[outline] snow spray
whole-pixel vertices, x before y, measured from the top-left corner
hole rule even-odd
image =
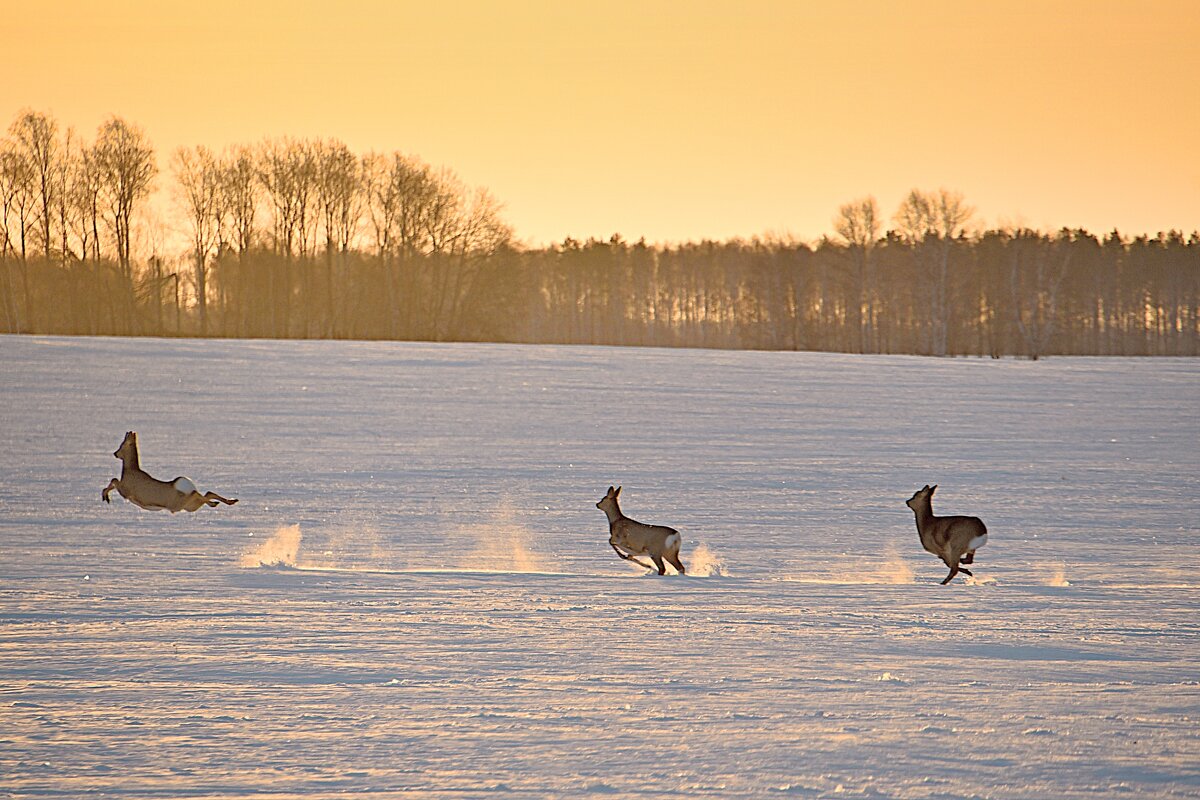
[[[706,544],[701,543],[694,548],[685,563],[689,575],[696,577],[728,577],[729,575],[724,559],[711,550]]]
[[[466,526],[458,531],[459,535],[474,542],[473,548],[464,554],[464,562],[461,567],[468,570],[509,572],[541,572],[547,570],[546,560],[531,547],[532,532],[518,521],[516,513],[510,505],[506,503],[501,505],[487,522]]]
[[[894,545],[888,544],[884,552],[886,560],[878,573],[880,582],[890,584],[911,584],[914,580],[914,570],[899,554]]]
[[[269,538],[254,550],[243,555],[239,563],[241,567],[252,568],[267,566],[275,566],[296,567],[302,535],[299,524],[278,527]]]

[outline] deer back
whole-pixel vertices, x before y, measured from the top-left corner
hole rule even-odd
[[[936,517],[929,519],[921,533],[922,542],[926,549],[939,554],[949,551],[961,553],[971,549],[971,542],[987,533],[986,527],[980,518],[969,516],[952,516]],[[929,548],[932,543],[934,549]]]
[[[665,526],[643,524],[627,517],[610,522],[610,541],[619,546],[633,553],[647,553],[661,556],[666,549],[667,538],[678,533],[675,529]]]

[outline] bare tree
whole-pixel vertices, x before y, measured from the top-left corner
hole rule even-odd
[[[291,332],[292,261],[298,250],[301,257],[306,251],[305,243],[307,235],[308,209],[310,188],[307,145],[300,141],[289,139],[278,139],[265,142],[259,152],[257,171],[259,180],[271,209],[274,248],[282,258],[283,269],[281,279],[281,320],[274,322],[275,301],[270,304],[273,317],[272,329],[274,335],[288,336]],[[275,288],[272,284],[271,294],[276,294]],[[272,272],[271,283],[275,284]]]
[[[95,147],[96,164],[100,176],[107,220],[113,231],[118,262],[125,279],[133,283],[131,252],[133,218],[139,203],[147,197],[157,172],[153,150],[141,128],[114,116],[100,126]]]
[[[77,152],[76,172],[73,188],[72,203],[75,207],[75,232],[80,244],[80,260],[99,261],[101,256],[100,229],[101,211],[104,187],[104,181],[95,146],[81,146]]]
[[[230,295],[228,303],[233,306],[233,321],[238,335],[242,335],[249,324],[252,305],[249,255],[254,244],[256,219],[260,194],[260,186],[254,151],[247,147],[239,146],[226,151],[221,160],[221,205],[227,217],[231,243],[237,254],[234,278],[227,289]],[[227,310],[224,318],[228,324],[230,314]]]
[[[284,256],[291,255],[296,223],[296,197],[293,187],[294,178],[289,155],[292,145],[290,140],[280,139],[266,142],[260,148],[257,160],[258,179],[264,190],[272,212],[272,240],[275,251]]]
[[[55,190],[54,172],[60,149],[57,122],[47,114],[28,110],[18,116],[10,128],[10,133],[19,151],[33,173],[33,182],[36,200],[37,216],[37,230],[46,260],[49,261],[52,241],[51,228]]]
[[[869,196],[840,206],[832,223],[838,239],[823,238],[816,247],[770,239],[649,246],[612,237],[531,250],[514,247],[494,196],[467,185],[451,172],[398,153],[355,157],[342,142],[283,139],[217,156],[200,147],[172,155],[175,226],[191,233],[190,257],[161,259],[166,222],[159,227],[144,200],[154,175],[153,154],[140,131],[114,117],[89,146],[45,116],[24,111],[0,138],[0,331],[110,334],[139,332],[137,313],[149,312],[144,330],[168,330],[171,281],[175,291],[175,330],[217,335],[333,336],[650,344],[904,352],[1017,354],[1037,358],[1054,352],[1200,355],[1200,232],[1097,238],[1082,231],[993,230],[967,237],[971,211],[957,193],[911,191],[895,213],[894,228],[881,238],[878,206]],[[196,313],[198,325],[184,324],[181,304]],[[131,253],[148,254],[135,269]]]
[[[248,253],[253,244],[255,221],[259,197],[253,152],[248,147],[237,147],[225,155],[222,161],[222,184],[229,215],[233,242],[240,255]]]
[[[219,236],[220,219],[218,205],[221,198],[221,176],[218,164],[210,150],[202,145],[192,148],[180,147],[172,157],[180,204],[186,216],[191,240],[194,275],[201,336],[208,334],[208,260]]]
[[[293,176],[293,190],[296,196],[298,257],[302,260],[306,259],[315,249],[320,219],[317,201],[318,167],[316,155],[316,146],[312,141],[302,140],[295,143],[290,153],[290,164]]]
[[[361,157],[360,170],[363,195],[363,208],[370,227],[376,256],[383,257],[390,252],[392,244],[392,234],[395,228],[399,205],[399,199],[391,179],[390,166],[386,157],[378,153],[372,152]]]
[[[430,250],[428,264],[432,280],[430,334],[434,339],[442,339],[456,332],[464,304],[480,275],[485,257],[494,253],[511,239],[511,229],[500,219],[501,206],[486,189],[469,190],[450,170],[443,170],[436,174],[436,190],[431,194],[423,217]]]
[[[27,329],[31,318],[32,294],[29,278],[28,243],[31,219],[35,213],[36,200],[35,173],[22,148],[13,141],[0,142],[0,198],[3,202],[4,242],[3,251],[6,255],[10,249],[18,256],[12,268],[5,268],[7,301],[5,307],[7,331],[19,332]],[[18,304],[15,283],[12,274],[14,270],[20,273],[22,302]],[[12,243],[14,223],[16,243]]]
[[[60,156],[56,159],[52,169],[52,191],[54,214],[58,229],[60,260],[64,265],[75,257],[69,241],[70,234],[77,228],[76,220],[80,210],[76,202],[77,192],[76,185],[81,176],[82,150],[72,129],[67,129],[62,143]]]
[[[467,188],[454,172],[447,168],[441,168],[432,174],[430,189],[424,196],[423,212],[420,217],[423,230],[431,254],[455,253],[461,251],[465,243],[462,241],[466,219],[466,204],[469,200]]]
[[[344,267],[345,256],[359,221],[361,176],[358,158],[341,141],[329,140],[315,147],[317,204],[321,216],[325,239],[326,336],[337,336],[338,305],[335,299],[335,257],[340,267]]]
[[[847,242],[853,264],[853,291],[848,299],[848,305],[851,311],[851,324],[857,328],[859,336],[859,352],[872,352],[878,350],[874,341],[875,306],[872,253],[879,237],[879,213],[874,197],[869,196],[841,206],[834,220],[835,231]]]
[[[432,217],[441,203],[439,182],[431,167],[417,159],[396,154],[393,160],[391,176],[392,185],[399,202],[399,212],[397,218],[397,243],[403,255],[407,257],[431,253],[437,250],[429,233]]]
[[[369,153],[361,159],[360,173],[362,182],[363,208],[370,225],[376,257],[380,260],[384,283],[384,324],[389,338],[397,338],[397,278],[395,272],[394,235],[397,229],[401,203],[398,188],[392,178],[392,166],[387,157],[377,153]],[[393,159],[398,160],[401,156],[395,155]]]
[[[0,259],[5,258],[10,251],[18,253],[23,262],[27,257],[27,231],[34,201],[33,172],[28,162],[11,140],[0,140],[0,218]]]
[[[948,301],[951,255],[957,239],[965,233],[965,226],[973,214],[973,209],[966,205],[961,194],[943,189],[926,194],[914,188],[905,199],[894,217],[902,237],[914,250],[918,266],[918,282],[925,293],[929,316],[929,332],[926,345],[932,355],[946,355],[951,308]]]
[[[430,310],[415,302],[419,292],[418,268],[431,253],[426,223],[438,190],[430,167],[416,159],[394,152],[389,161],[382,156],[373,156],[368,161],[372,168],[367,178],[368,207],[376,245],[384,260],[385,287],[388,301],[386,311],[389,336],[398,336],[401,311],[408,322],[410,335],[418,335],[423,325],[421,320]]]

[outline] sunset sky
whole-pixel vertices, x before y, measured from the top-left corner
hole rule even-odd
[[[279,135],[339,137],[355,150],[399,150],[454,169],[466,182],[491,188],[521,240],[534,244],[589,236],[674,241],[786,232],[808,240],[829,232],[837,205],[873,193],[889,218],[908,188],[961,190],[983,223],[1147,232],[1200,228],[1200,7],[1196,0],[1040,2],[651,2],[315,2],[268,0],[183,4],[126,0],[107,2],[7,2],[0,59],[0,122],[6,126],[23,107],[44,110],[90,137],[109,113],[142,125],[156,147],[161,168],[177,145],[251,143]]]

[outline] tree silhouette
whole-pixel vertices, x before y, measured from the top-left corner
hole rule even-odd
[[[870,196],[842,204],[833,216],[833,235],[810,244],[779,237],[657,245],[611,237],[567,240],[542,249],[519,247],[495,197],[451,172],[398,152],[357,156],[340,140],[275,139],[214,154],[204,147],[181,148],[171,159],[170,187],[178,199],[171,228],[189,234],[186,246],[138,259],[135,234],[156,174],[153,151],[142,130],[113,116],[88,144],[47,116],[23,111],[0,140],[0,324],[5,332],[375,338],[830,350],[851,352],[1042,356],[1071,353],[1109,355],[1200,355],[1200,234],[1173,231],[1135,236],[1000,229],[968,231],[973,212],[960,194],[945,189],[908,192],[883,233],[879,206]]]
[[[106,219],[113,233],[117,259],[127,294],[127,311],[130,330],[137,330],[134,272],[131,249],[134,215],[139,203],[146,199],[157,171],[152,148],[142,130],[114,116],[102,124],[98,132],[94,149]]]

